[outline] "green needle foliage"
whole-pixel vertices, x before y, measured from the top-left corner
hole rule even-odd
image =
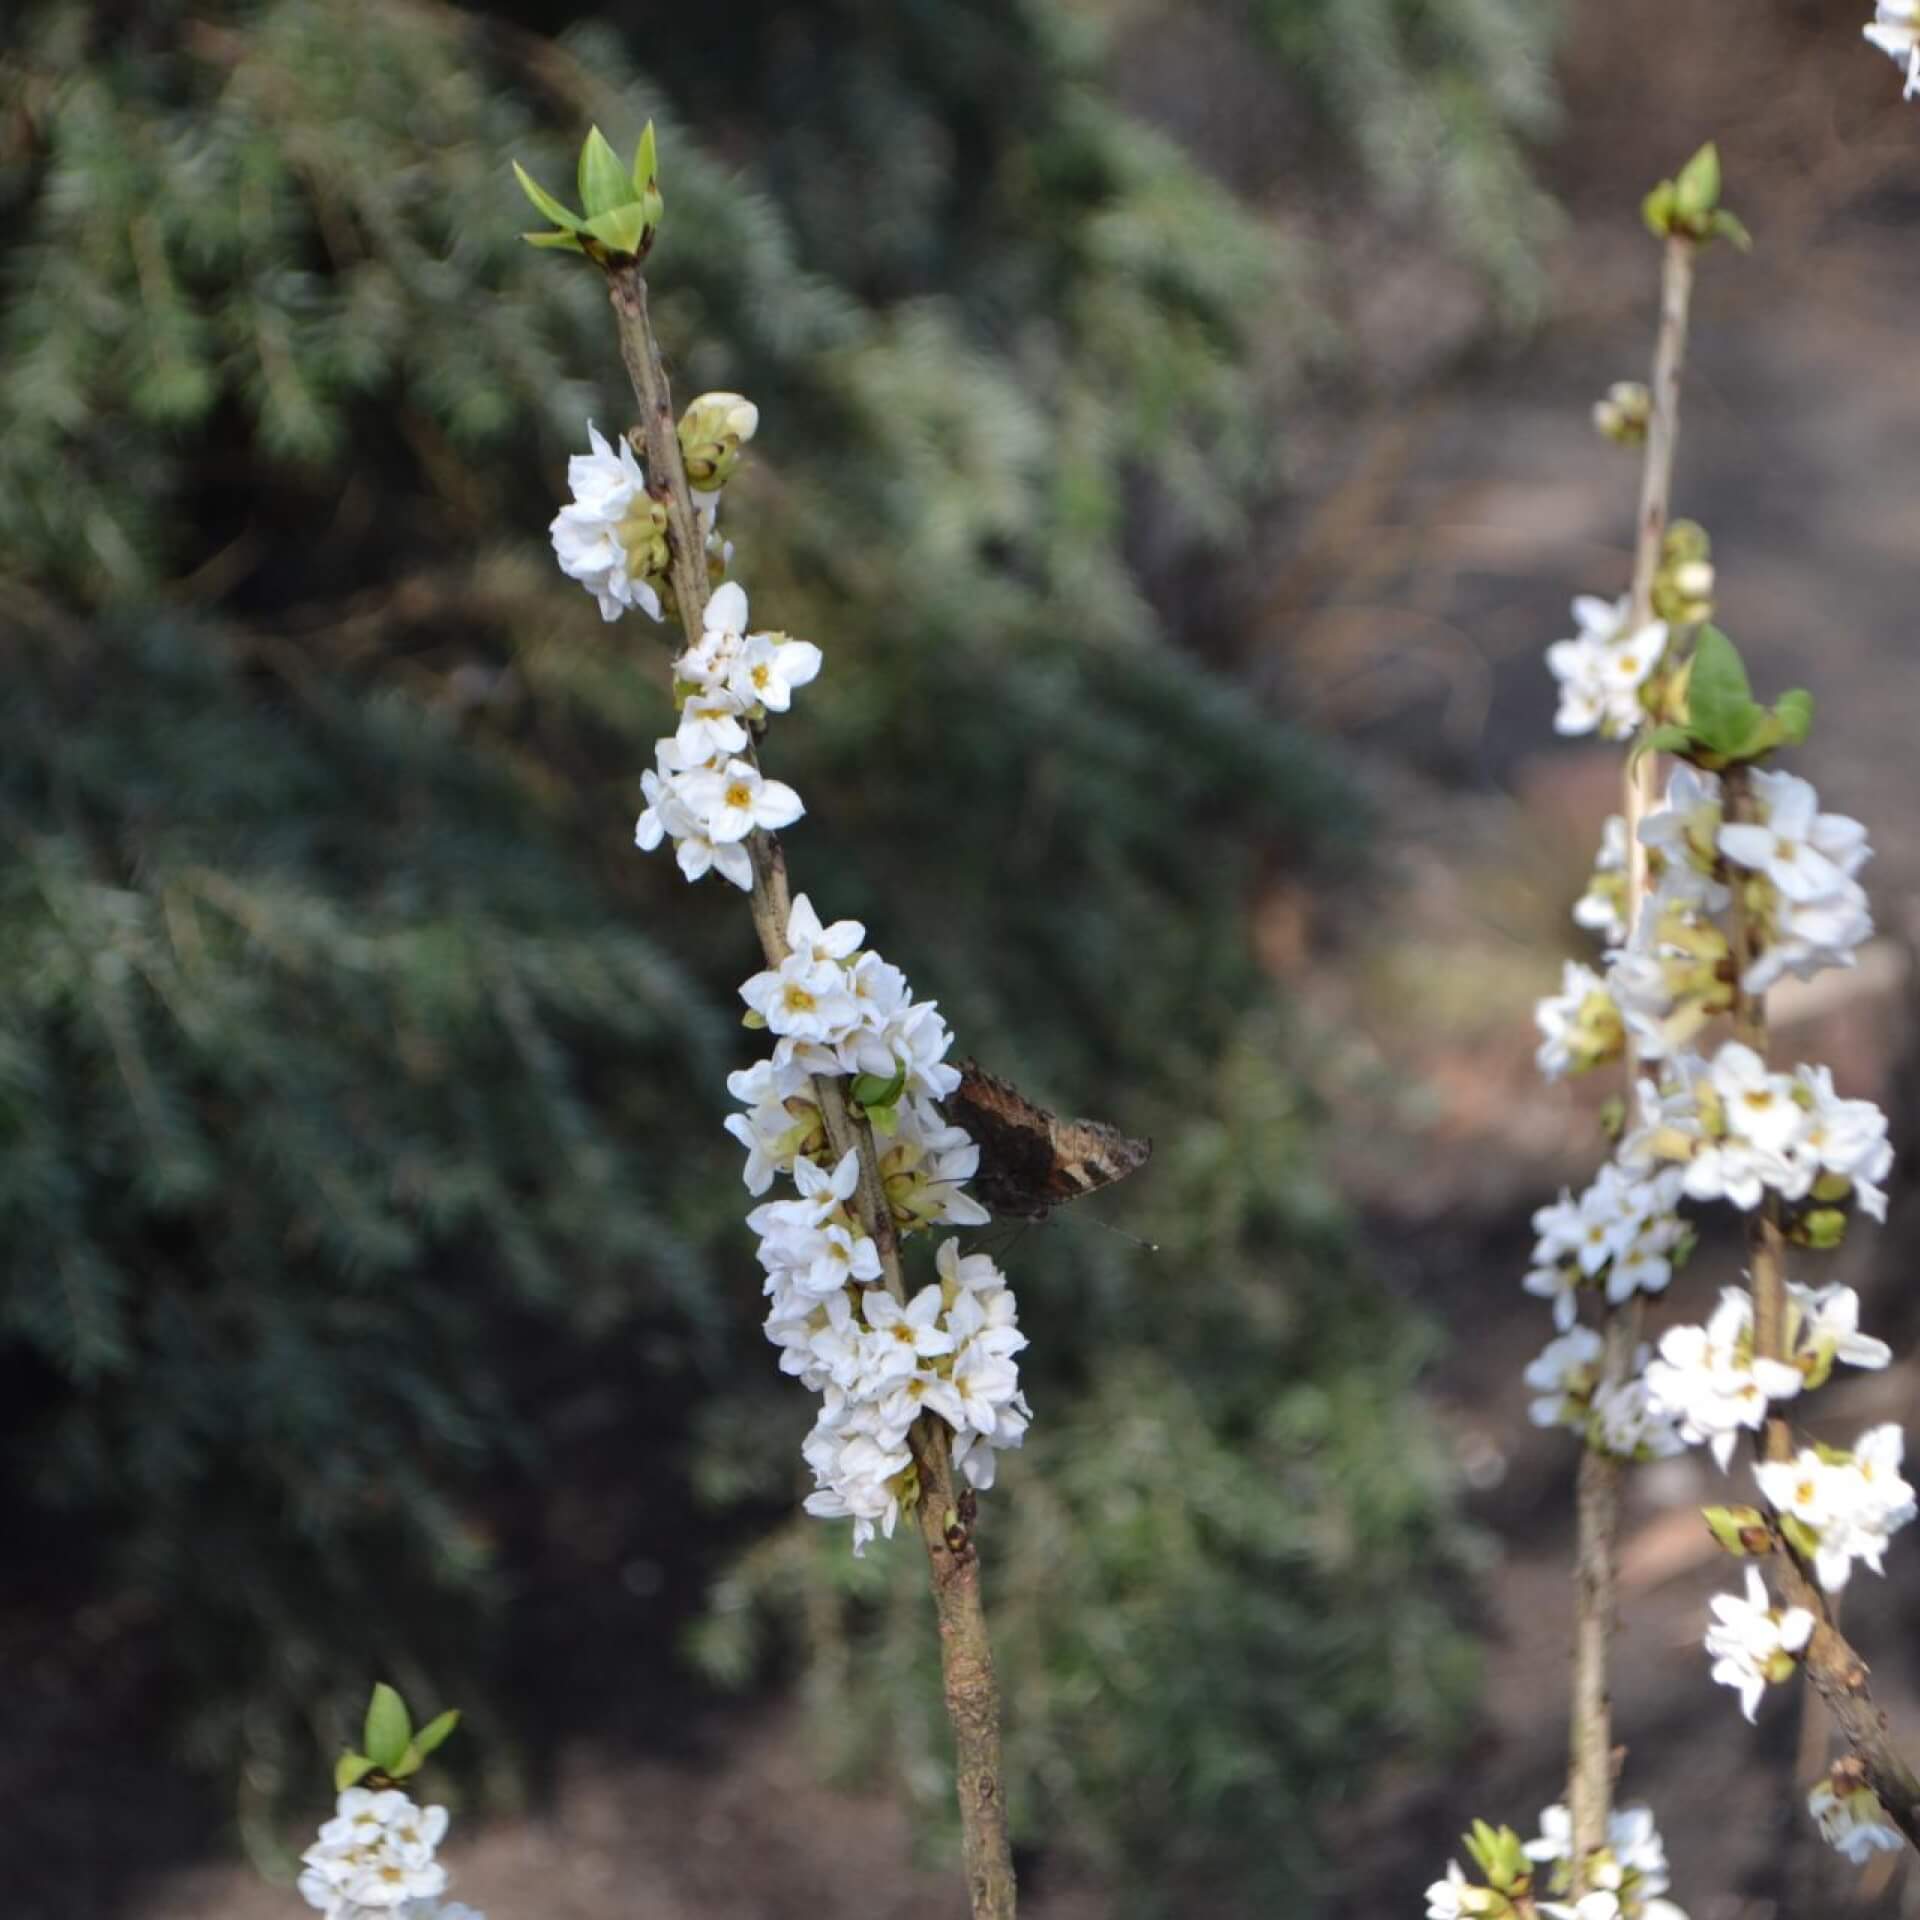
[[[1317,1856],[1312,1809],[1357,1785],[1383,1741],[1434,1730],[1459,1694],[1458,1646],[1441,1605],[1444,1505],[1406,1397],[1418,1351],[1352,1256],[1310,1154],[1311,1116],[1242,926],[1249,889],[1276,864],[1335,878],[1360,847],[1358,808],[1321,752],[1167,637],[1166,608],[1223,604],[1209,572],[1262,493],[1280,387],[1315,330],[1294,261],[1168,143],[1103,100],[1082,29],[1053,0],[834,5],[795,38],[792,8],[742,5],[546,38],[423,0],[270,0],[141,14],[64,0],[29,8],[0,38],[12,118],[0,148],[0,652],[0,1505],[61,1516],[81,1577],[150,1600],[195,1753],[269,1793],[347,1742],[368,1672],[486,1711],[545,1533],[523,1522],[584,1443],[612,1462],[616,1532],[716,1580],[697,1651],[736,1677],[797,1643],[844,1739],[943,1806],[916,1554],[849,1559],[831,1529],[790,1527],[804,1408],[763,1347],[723,1074],[750,1058],[734,988],[753,963],[738,902],[630,849],[637,774],[669,719],[660,637],[634,619],[609,629],[543,551],[569,451],[626,414],[602,291],[585,264],[526,248],[509,155],[556,182],[590,120],[622,150],[655,118],[668,208],[651,271],[680,394],[739,387],[762,406],[762,439],[727,499],[756,612],[826,646],[827,669],[773,769],[809,798],[793,859],[825,913],[863,917],[980,1056],[1045,1097],[1157,1134],[1157,1160],[1119,1209],[1161,1252],[1062,1225],[1014,1247],[1039,1425],[984,1521],[1019,1803],[1033,1835],[1181,1890],[1295,1887]]]

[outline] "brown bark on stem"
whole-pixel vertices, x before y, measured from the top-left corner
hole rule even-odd
[[[1587,1858],[1607,1844],[1615,1766],[1608,1667],[1614,1621],[1623,1462],[1590,1446],[1580,1460],[1576,1509],[1575,1622],[1572,1660],[1568,1795],[1574,1898],[1590,1890]],[[1681,386],[1696,246],[1677,235],[1666,240],[1649,418],[1637,519],[1627,630],[1636,631],[1653,618],[1652,595],[1669,514]],[[1624,778],[1623,811],[1628,849],[1626,920],[1630,936],[1646,892],[1646,857],[1638,832],[1653,797],[1655,757],[1644,754],[1631,764]],[[1615,1386],[1631,1375],[1642,1315],[1637,1298],[1603,1311],[1602,1382]],[[1639,1062],[1630,1037],[1625,1067],[1629,1105],[1635,1096]]]
[[[973,1920],[1012,1920],[1017,1904],[1002,1778],[999,1696],[984,1614],[971,1495],[957,1489],[947,1430],[937,1418],[925,1415],[908,1435],[919,1477],[917,1519],[928,1561],[940,1641],[945,1703],[954,1738],[964,1864]],[[684,470],[670,385],[648,314],[646,281],[637,263],[608,272],[609,292],[618,323],[621,351],[639,406],[649,488],[667,512],[671,585],[683,631],[697,636],[710,592],[704,543]],[[857,1149],[861,1171],[855,1206],[880,1255],[885,1282],[897,1299],[905,1298],[897,1235],[871,1130],[836,1078],[816,1078],[815,1094],[835,1158]],[[784,851],[775,835],[757,831],[749,841],[753,878],[750,909],[767,966],[777,967],[790,953],[786,932],[791,901]]]
[[[1838,1627],[1835,1608],[1793,1548],[1776,1530],[1777,1549],[1769,1562],[1776,1599],[1784,1606],[1805,1608],[1817,1624],[1802,1657],[1802,1669],[1890,1819],[1920,1851],[1920,1781],[1894,1741],[1886,1713],[1877,1707],[1868,1689],[1869,1669]],[[1778,1360],[1786,1359],[1789,1295],[1777,1196],[1769,1190],[1748,1224],[1748,1258],[1754,1306],[1754,1357]],[[1733,950],[1736,978],[1732,1017],[1736,1037],[1765,1058],[1768,1038],[1764,996],[1749,993],[1739,984],[1759,950],[1759,935],[1740,875],[1734,875],[1732,910]],[[1723,813],[1729,821],[1753,821],[1756,811],[1750,768],[1736,764],[1722,774]],[[1765,1461],[1790,1460],[1794,1450],[1790,1421],[1778,1415],[1767,1420],[1757,1448]]]

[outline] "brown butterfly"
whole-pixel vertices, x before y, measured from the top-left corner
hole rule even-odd
[[[968,1061],[961,1061],[962,1084],[942,1103],[948,1121],[969,1133],[979,1147],[979,1170],[969,1189],[996,1215],[1041,1220],[1052,1208],[1114,1183],[1137,1170],[1151,1155],[1151,1141],[1129,1137],[1107,1123],[1083,1119],[1065,1120],[1031,1102],[1019,1090]]]

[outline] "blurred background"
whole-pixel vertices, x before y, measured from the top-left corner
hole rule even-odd
[[[1550,1330],[1520,1289],[1531,1208],[1594,1165],[1596,1089],[1540,1088],[1527,1008],[1557,977],[1616,756],[1555,740],[1541,654],[1575,593],[1625,589],[1635,468],[1585,423],[1606,382],[1645,371],[1658,263],[1636,202],[1711,133],[1759,250],[1704,266],[1676,504],[1714,531],[1723,616],[1767,689],[1804,680],[1822,703],[1808,771],[1873,830],[1882,936],[1859,971],[1782,1007],[1788,1044],[1918,1135],[1906,956],[1920,871],[1916,619],[1920,123],[1850,0],[1608,0],[739,0],[722,7],[60,1],[0,23],[0,1851],[9,1920],[261,1920],[302,1911],[284,1876],[371,1678],[469,1714],[436,1785],[456,1802],[455,1892],[500,1920],[960,1913],[923,1568],[910,1542],[851,1561],[842,1529],[796,1519],[807,1406],[763,1345],[723,1075],[752,1056],[733,990],[754,959],[740,904],[631,851],[637,776],[669,711],[659,633],[607,627],[545,549],[570,450],[624,418],[624,385],[595,275],[524,247],[508,155],[558,184],[589,120],[624,147],[656,117],[669,212],[652,279],[679,393],[744,388],[764,423],[728,514],[758,616],[824,643],[829,665],[777,752],[811,805],[792,855],[824,910],[864,918],[975,1053],[1049,1101],[1156,1137],[1147,1174],[1011,1243],[1038,1422],[982,1523],[1028,1909],[1047,1917],[1413,1912],[1468,1817],[1531,1825],[1561,1780],[1572,1447],[1526,1429],[1518,1372]],[[1701,1659],[1708,1470],[1684,1460],[1634,1481],[1618,1689],[1627,1796],[1655,1803],[1693,1920],[1914,1910],[1898,1871],[1829,1863],[1796,1808],[1821,1760],[1784,1690],[1749,1732]],[[1913,1546],[1846,1600],[1888,1706],[1920,1730]],[[1897,1192],[1890,1228],[1840,1257],[1876,1329],[1913,1356],[1913,1206]],[[1834,1434],[1915,1411],[1912,1360],[1822,1397]],[[1680,1297],[1703,1300],[1733,1254],[1710,1244]]]

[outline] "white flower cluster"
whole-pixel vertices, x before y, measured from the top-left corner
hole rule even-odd
[[[1546,651],[1547,665],[1559,684],[1559,704],[1555,722],[1557,732],[1570,736],[1598,730],[1605,738],[1622,738],[1634,732],[1644,718],[1639,689],[1661,661],[1669,636],[1665,622],[1655,621],[1633,632],[1626,631],[1629,601],[1625,597],[1614,603],[1583,595],[1571,604],[1577,635],[1554,643]]]
[[[1685,1445],[1669,1413],[1650,1398],[1644,1377],[1650,1349],[1638,1348],[1629,1377],[1614,1384],[1601,1380],[1605,1339],[1593,1328],[1576,1324],[1550,1342],[1525,1370],[1524,1381],[1536,1394],[1529,1407],[1529,1420],[1538,1427],[1564,1426],[1585,1434],[1594,1447],[1621,1458],[1642,1459],[1666,1457],[1684,1451]]]
[[[1670,1872],[1663,1842],[1649,1807],[1638,1805],[1614,1808],[1609,1816],[1607,1852],[1592,1863],[1593,1890],[1574,1903],[1543,1902],[1537,1910],[1560,1920],[1688,1920],[1681,1908],[1663,1897],[1670,1885]],[[1572,1855],[1572,1822],[1567,1806],[1556,1804],[1541,1811],[1539,1837],[1525,1845],[1526,1856],[1547,1869],[1570,1866]]]
[[[1904,98],[1920,97],[1920,0],[1878,0],[1875,21],[1863,28],[1864,36],[1905,68]]]
[[[435,1856],[449,1820],[444,1806],[419,1807],[399,1789],[372,1790],[355,1786],[339,1794],[334,1817],[322,1825],[315,1843],[304,1852],[297,1890],[329,1920],[460,1920],[485,1920],[470,1908],[441,1902],[448,1875]]]
[[[1607,1846],[1590,1857],[1587,1870],[1593,1889],[1576,1901],[1536,1899],[1527,1909],[1554,1920],[1688,1920],[1683,1910],[1664,1897],[1671,1880],[1664,1844],[1649,1809],[1643,1806],[1616,1807],[1610,1815]],[[1565,1892],[1571,1881],[1572,1831],[1570,1814],[1563,1804],[1543,1809],[1539,1837],[1518,1847],[1517,1836],[1506,1830],[1499,1838],[1515,1852],[1516,1864],[1532,1863],[1535,1884]],[[1426,1888],[1427,1920],[1480,1920],[1481,1916],[1514,1914],[1515,1902],[1502,1892],[1471,1882],[1456,1862],[1449,1862],[1446,1878]]]
[[[753,758],[751,725],[790,707],[793,690],[816,678],[823,658],[817,646],[773,633],[747,633],[747,596],[735,582],[717,587],[704,610],[702,636],[672,666],[681,719],[675,734],[656,743],[656,768],[641,777],[646,806],[636,825],[636,845],[650,851],[670,837],[682,872],[691,882],[714,870],[745,891],[753,885],[747,841],[755,829],[778,830],[801,817],[805,807],[792,787],[763,776]]]
[[[1747,993],[1759,994],[1788,971],[1805,980],[1826,967],[1854,965],[1857,948],[1873,934],[1873,922],[1865,891],[1854,876],[1871,856],[1864,826],[1847,816],[1820,812],[1817,792],[1808,781],[1787,773],[1756,770],[1749,777],[1761,821],[1722,823],[1717,836],[1718,850],[1736,867],[1765,879],[1760,894],[1762,943],[1741,984]]]
[[[865,1076],[889,1096],[881,1165],[889,1209],[900,1231],[982,1224],[991,1216],[963,1190],[977,1169],[978,1149],[964,1130],[947,1124],[937,1104],[961,1079],[946,1059],[952,1040],[934,1002],[915,1002],[903,972],[861,947],[865,929],[850,920],[823,926],[805,894],[795,897],[787,925],[788,959],[748,980],[741,990],[755,1021],[777,1037],[773,1056],[729,1080],[730,1090],[750,1107],[726,1124],[749,1153],[743,1178],[754,1195],[765,1194],[778,1174],[791,1177],[799,1197],[766,1201],[749,1214],[766,1277],[768,1339],[781,1350],[781,1367],[823,1397],[821,1411],[803,1450],[818,1485],[805,1504],[815,1515],[852,1518],[856,1553],[878,1532],[891,1536],[914,1468],[907,1433],[921,1413],[935,1413],[953,1429],[953,1461],[975,1488],[992,1485],[997,1449],[1020,1446],[1030,1420],[1014,1357],[1026,1344],[1004,1275],[985,1254],[962,1255],[956,1240],[941,1242],[934,1281],[903,1304],[883,1286],[880,1252],[856,1214],[859,1156],[852,1150],[830,1165],[813,1078]]]
[[[1709,1603],[1714,1618],[1705,1635],[1705,1650],[1712,1660],[1711,1679],[1738,1690],[1745,1717],[1752,1723],[1766,1686],[1787,1680],[1799,1664],[1797,1658],[1811,1637],[1815,1623],[1813,1615],[1804,1608],[1775,1609],[1758,1568],[1747,1567],[1745,1597],[1731,1594],[1716,1595]]]
[[[1758,1464],[1753,1471],[1762,1493],[1784,1520],[1796,1524],[1798,1541],[1809,1546],[1818,1579],[1827,1592],[1839,1592],[1847,1583],[1854,1560],[1862,1560],[1879,1574],[1891,1535],[1916,1517],[1914,1490],[1902,1477],[1903,1435],[1898,1425],[1885,1424],[1864,1432],[1849,1455],[1825,1448],[1804,1448],[1795,1460]]]
[[[1865,1864],[1876,1850],[1899,1852],[1907,1844],[1902,1833],[1888,1822],[1877,1796],[1866,1785],[1837,1786],[1832,1776],[1817,1783],[1808,1795],[1808,1809],[1826,1841],[1855,1865]]]
[[[665,568],[665,511],[649,497],[642,468],[624,437],[616,454],[596,428],[589,422],[590,453],[569,458],[568,481],[574,498],[558,512],[549,530],[560,569],[594,594],[604,620],[611,622],[632,606],[658,621],[663,610],[653,579]]]
[[[1720,1303],[1705,1326],[1683,1325],[1668,1328],[1645,1375],[1655,1409],[1673,1420],[1687,1445],[1707,1444],[1719,1465],[1726,1469],[1739,1432],[1759,1430],[1774,1403],[1796,1397],[1805,1387],[1821,1385],[1837,1361],[1865,1369],[1884,1368],[1891,1356],[1886,1344],[1858,1332],[1858,1296],[1842,1285],[1816,1289],[1790,1284],[1786,1360],[1756,1358],[1753,1353],[1753,1304],[1745,1288],[1723,1288]]]
[[[1772,1070],[1751,1047],[1729,1040],[1710,1061],[1688,1051],[1668,1063],[1661,1081],[1639,1084],[1641,1125],[1621,1143],[1621,1165],[1639,1173],[1665,1163],[1681,1167],[1684,1195],[1697,1200],[1723,1199],[1743,1210],[1755,1209],[1768,1189],[1789,1201],[1802,1201],[1820,1188],[1819,1199],[1853,1197],[1868,1216],[1885,1221],[1885,1186],[1893,1161],[1885,1116],[1873,1102],[1837,1097],[1828,1068],[1802,1065],[1791,1075]]]
[[[1608,1304],[1621,1305],[1637,1291],[1651,1295],[1663,1291],[1671,1280],[1676,1257],[1683,1258],[1691,1234],[1676,1212],[1682,1186],[1678,1168],[1651,1168],[1636,1175],[1609,1161],[1576,1201],[1564,1188],[1559,1201],[1535,1211],[1532,1224],[1538,1237],[1524,1285],[1526,1292],[1551,1301],[1555,1326],[1563,1333],[1574,1325],[1580,1288],[1603,1289]]]

